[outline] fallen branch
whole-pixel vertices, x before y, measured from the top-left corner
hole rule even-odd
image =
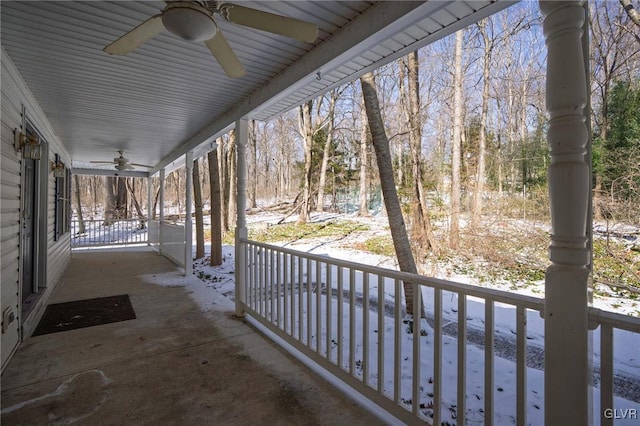
[[[635,287],[624,284],[618,283],[612,283],[600,280],[594,280],[595,283],[602,284],[608,286],[612,288],[622,289],[629,292],[640,295],[640,289]]]

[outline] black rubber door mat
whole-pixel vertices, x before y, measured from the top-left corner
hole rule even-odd
[[[39,324],[33,334],[33,336],[42,335],[111,323],[135,319],[137,319],[128,295],[113,296],[82,300],[48,305]]]

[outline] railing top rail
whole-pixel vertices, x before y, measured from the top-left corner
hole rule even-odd
[[[111,222],[138,222],[142,220],[147,221],[146,217],[144,218],[126,218],[112,219]],[[101,222],[105,222],[106,219],[102,218],[97,219],[93,219],[83,218],[82,222],[88,223]],[[73,222],[79,222],[81,221],[77,218],[75,217],[70,220]]]
[[[592,307],[589,308],[589,320],[598,324],[604,324],[612,326],[613,328],[620,329],[637,333],[640,333],[640,318],[638,318],[618,313],[606,311]]]
[[[247,239],[242,239],[241,242],[250,244],[259,247],[275,250],[292,255],[299,256],[303,256],[312,260],[382,276],[388,278],[417,283],[417,284],[447,291],[459,292],[471,296],[507,304],[522,306],[529,309],[542,312],[544,307],[544,299],[492,289],[479,287],[466,284],[408,273],[400,271],[363,264],[295,250],[287,248],[254,241]]]

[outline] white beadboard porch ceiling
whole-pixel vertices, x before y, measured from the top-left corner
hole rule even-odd
[[[164,7],[164,2],[115,1],[1,1],[1,42],[72,156],[74,168],[98,168],[90,160],[111,161],[121,149],[132,162],[153,165],[154,170],[178,162],[185,152],[194,149],[196,156],[207,151],[208,142],[230,128],[237,118],[246,117],[264,120],[286,111],[339,85],[506,7],[515,2],[488,0],[405,2],[337,1],[240,1],[242,5],[313,22],[319,26],[319,37],[313,45],[215,19],[247,71],[241,79],[228,79],[203,43],[186,42],[164,31],[125,57],[109,56],[102,48]]]

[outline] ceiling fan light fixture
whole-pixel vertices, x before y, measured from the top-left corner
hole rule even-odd
[[[217,27],[209,10],[199,5],[192,2],[171,2],[165,9],[162,15],[162,22],[165,28],[173,34],[183,39],[190,41],[204,41],[212,39],[215,35],[217,31]]]

